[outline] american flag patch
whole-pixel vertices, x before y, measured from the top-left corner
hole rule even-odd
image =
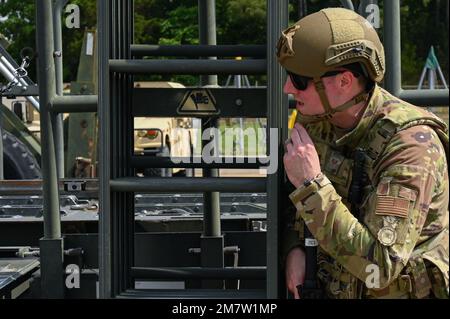
[[[403,198],[388,196],[377,196],[377,204],[375,213],[378,215],[382,215],[395,216],[405,218],[408,216],[409,206],[409,200]]]

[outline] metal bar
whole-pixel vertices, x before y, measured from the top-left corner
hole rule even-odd
[[[111,279],[112,297],[120,293],[121,289],[121,277],[120,273],[121,267],[116,258],[120,253],[119,241],[121,242],[123,231],[119,222],[118,213],[125,194],[118,194],[114,196],[110,195],[111,223],[111,233],[110,237],[111,245]],[[110,136],[110,153],[107,155],[116,154],[122,154],[121,149],[122,145],[121,141],[120,120],[119,108],[121,95],[120,78],[121,74],[110,74],[110,86],[109,97],[110,99],[111,127],[108,133]],[[120,38],[123,34],[120,30],[118,13],[120,0],[112,0],[110,15],[111,15],[110,38],[110,49],[109,58],[120,58]],[[114,178],[121,176],[120,168],[121,156],[114,158],[110,158],[110,178]],[[110,187],[110,192],[113,190]]]
[[[127,245],[124,241],[125,231],[121,216],[124,202],[127,194],[123,193],[112,196],[113,232],[112,237],[113,245],[112,254],[113,284],[113,294],[116,295],[122,291],[126,283],[122,272],[127,261],[123,250]],[[111,151],[119,156],[112,160],[112,176],[120,177],[124,176],[124,160],[123,156],[124,152],[123,133],[123,109],[120,108],[124,94],[123,85],[123,74],[114,74],[111,81],[113,83],[110,95],[113,115],[112,120],[112,146]],[[122,22],[121,9],[122,0],[113,0],[114,3],[112,12],[113,20],[113,26],[111,36],[112,58],[123,59],[123,44],[124,31],[122,27]],[[118,262],[123,258],[123,263]]]
[[[14,59],[2,45],[0,43],[0,59],[7,67],[11,73],[15,73],[14,72],[19,66]],[[34,82],[28,77],[30,76],[25,76],[19,80],[20,83],[27,86],[30,85],[34,85]]]
[[[221,236],[220,213],[220,195],[217,191],[215,192],[205,192],[204,195],[203,205],[205,211],[203,221],[203,236],[210,237],[217,237]],[[219,177],[219,173],[218,169],[207,169],[203,169],[203,176],[206,178],[213,178],[220,183],[217,179]],[[209,253],[212,254],[211,250]]]
[[[15,61],[3,47],[4,46],[0,45],[0,71],[10,82],[14,77],[14,72],[19,66]],[[27,75],[26,77],[18,79],[18,87],[26,87],[35,84]],[[25,98],[39,111],[39,103],[35,97],[30,96]]]
[[[76,179],[60,179],[58,185],[60,195],[75,195],[80,198],[85,197],[97,198],[98,196],[99,184],[97,179],[84,180]],[[43,179],[37,180],[6,180],[0,181],[0,196],[11,195],[42,195],[42,189]],[[81,193],[83,196],[79,197]]]
[[[16,86],[9,89],[8,91],[3,93],[3,96],[10,97],[8,96],[15,97],[19,96],[28,97],[34,97],[39,95],[39,89],[37,85],[31,85],[29,86]],[[37,101],[36,103],[39,105]],[[35,98],[34,101],[36,101]]]
[[[401,90],[401,47],[400,8],[400,0],[391,0],[389,1],[384,1],[384,38],[386,69],[384,83],[384,87],[391,93],[396,96],[398,96]]]
[[[112,281],[113,277],[112,270],[112,223],[111,200],[110,187],[109,183],[111,176],[110,156],[111,152],[111,140],[110,133],[111,129],[109,67],[108,61],[110,56],[110,47],[111,7],[112,5],[110,1],[97,0],[98,41],[99,50],[98,53],[99,81],[98,86],[99,90],[98,101],[99,131],[99,140],[100,144],[99,151],[99,210],[103,212],[99,216],[99,298],[109,298],[113,295],[112,286]]]
[[[52,122],[50,118],[50,111],[48,106],[55,95],[54,65],[53,56],[52,15],[51,0],[44,0],[42,1],[37,1],[37,10],[38,26],[37,31],[39,55],[40,62],[39,67],[39,83],[40,101],[42,102],[40,118],[41,134],[42,160],[41,166],[43,178],[44,202],[44,235],[46,239],[61,238],[59,206],[58,200],[59,196],[58,191],[58,181],[56,173],[56,162]]]
[[[264,74],[266,69],[266,60],[261,59],[247,60],[192,60],[188,59],[178,60],[127,60],[111,59],[109,63],[111,72],[115,72],[137,74],[147,73],[160,74],[175,74],[179,75],[194,74],[204,75],[213,74]]]
[[[163,56],[186,57],[205,57],[209,56],[232,57],[254,57],[263,58],[266,56],[265,45],[139,45],[135,44],[131,46],[131,52],[134,57],[153,56]]]
[[[217,192],[204,192],[203,197],[204,216],[203,219],[203,232],[201,238],[201,264],[203,267],[224,268],[223,238],[221,232],[220,207],[220,194]],[[216,25],[215,0],[198,0],[199,41],[201,45],[217,45],[216,32]],[[215,71],[210,74],[199,77],[202,85],[214,86],[218,84],[218,79]],[[217,118],[210,118],[209,121],[202,120],[202,131],[212,128],[218,127],[218,122]],[[223,288],[223,282],[206,281],[202,283],[203,288]],[[203,169],[203,176],[207,177],[216,178],[219,176],[219,169]],[[219,139],[214,137],[214,151],[218,152]],[[217,62],[217,57],[213,56],[206,59],[209,64]],[[202,139],[201,144],[202,147],[209,142]]]
[[[215,0],[198,0],[198,13],[199,35],[199,41],[201,45],[217,45],[216,32],[216,25]],[[201,85],[217,85],[217,75],[213,73],[201,77]],[[217,56],[211,56],[206,59],[206,61],[213,61],[217,60]]]
[[[101,140],[104,144],[102,158],[108,164],[100,171],[104,172],[108,169],[107,178],[103,178],[102,183],[110,183],[110,178],[119,178],[125,176],[131,176],[133,172],[129,162],[132,150],[132,125],[131,108],[127,107],[131,104],[132,79],[129,74],[122,74],[118,73],[112,74],[108,71],[109,66],[105,64],[106,69],[102,69],[109,77],[104,76],[104,87],[109,80],[108,92],[109,104],[103,105],[105,114],[110,113],[110,117],[105,116],[101,122],[108,128],[103,132],[105,140]],[[105,254],[109,254],[108,277],[104,279],[109,288],[107,297],[114,297],[132,286],[132,278],[128,275],[133,262],[134,215],[127,213],[134,210],[134,199],[131,191],[111,196],[112,187],[110,187],[107,194],[103,195],[110,210],[109,223],[106,230],[110,236],[102,236],[106,240],[111,242]],[[110,2],[110,7],[100,6],[109,17],[108,24],[103,26],[103,31],[107,30],[108,39],[102,41],[102,51],[100,65],[108,62],[109,58],[124,60],[131,58],[130,47],[133,32],[132,27],[132,1],[124,0],[114,0]],[[105,18],[99,19],[105,22]]]
[[[12,72],[8,69],[7,64],[11,65],[10,64],[4,56],[0,56],[0,73],[9,81],[14,81],[15,78]],[[26,96],[26,98],[39,112],[39,102],[32,96]],[[23,79],[19,79],[17,85],[19,87],[23,88],[28,86]]]
[[[443,83],[445,89],[448,89],[448,85],[447,84],[444,76],[442,72],[442,70],[439,64],[437,66],[437,71],[442,82],[442,85]]]
[[[98,95],[71,95],[67,96],[57,96],[53,99],[52,104],[52,108],[51,108],[53,112],[62,113],[87,112],[97,112],[98,99]]]
[[[278,161],[277,170],[272,174],[268,174],[267,183],[267,270],[267,298],[280,298],[279,276],[278,235],[279,231],[278,222],[278,215],[281,211],[281,201],[287,201],[287,198],[282,198],[280,192],[283,180],[282,160],[281,150],[283,149],[282,139],[287,136],[287,128],[286,130],[288,104],[287,95],[283,94],[283,83],[285,74],[277,61],[275,49],[280,35],[281,30],[286,29],[288,22],[288,0],[283,0],[275,1],[267,0],[267,12],[271,12],[267,16],[267,58],[268,62],[267,71],[267,104],[268,112],[267,127],[271,129],[267,131],[268,141],[267,145],[270,145],[269,141],[276,139],[277,141],[278,149],[269,148],[268,152],[276,152]],[[276,128],[278,132],[283,133],[276,136],[272,136],[273,130],[270,128]]]
[[[185,267],[170,267],[164,268],[148,267],[131,267],[131,276],[135,278],[144,279],[179,279],[183,280],[190,279],[264,279],[265,277],[266,267],[262,266],[257,266],[253,267],[222,268]]]
[[[135,168],[145,168],[149,167],[158,168],[162,168],[166,167],[171,168],[223,168],[250,169],[255,169],[267,166],[269,165],[267,157],[247,157],[243,158],[227,157],[218,157],[217,161],[210,163],[205,163],[202,157],[168,158],[170,157],[140,156],[136,155],[131,157],[130,164]]]
[[[188,116],[192,114],[193,117],[199,117],[199,112],[194,111],[188,115],[179,113],[179,108],[192,91],[192,89],[162,88],[160,89],[154,88],[133,88],[132,112],[134,117],[165,117]],[[232,88],[208,88],[207,93],[212,97],[215,102],[215,108],[218,110],[220,117],[239,117],[258,118],[267,116],[266,101],[266,88],[248,88],[244,89]],[[158,105],[158,107],[152,107],[152,105]]]
[[[412,104],[422,106],[449,106],[449,90],[441,89],[437,89],[435,90],[401,90],[397,96],[401,99],[406,101]]]
[[[122,223],[124,224],[125,232],[124,237],[126,246],[124,250],[124,256],[123,260],[118,260],[123,268],[122,272],[124,277],[125,284],[122,290],[127,289],[134,288],[134,281],[130,274],[131,267],[134,266],[135,256],[135,218],[134,214],[126,213],[131,209],[134,211],[135,200],[134,193],[127,193],[122,208]],[[132,100],[133,79],[131,75],[124,75],[123,83],[124,93],[124,98],[120,106],[124,115],[123,119],[124,125],[123,137],[124,141],[124,175],[127,176],[133,175],[134,171],[131,167],[129,160],[133,151],[134,143],[133,134],[134,120],[132,116],[132,112],[130,107]],[[131,58],[131,43],[133,43],[134,27],[134,1],[123,0],[123,17],[122,15],[123,22],[122,29],[123,27],[124,38],[122,42],[124,52],[121,58]]]
[[[39,62],[39,88],[41,105],[40,122],[42,156],[41,167],[43,179],[43,198],[44,236],[41,249],[43,249],[53,246],[47,243],[53,240],[57,241],[61,241],[61,234],[59,197],[57,171],[53,122],[50,115],[50,111],[48,106],[55,95],[55,69],[53,57],[53,46],[54,44],[52,30],[52,0],[36,1],[37,31],[37,39]],[[53,253],[49,252],[44,252],[40,259],[42,264],[51,264],[54,267],[41,269],[42,278],[41,283],[44,296],[51,298],[61,298],[64,294],[62,276],[59,280],[55,281],[55,270],[62,274],[63,268],[62,251],[55,250]],[[47,260],[42,260],[45,257],[52,258],[51,263]]]
[[[304,17],[308,14],[307,0],[299,0],[298,3],[298,19],[300,19]]]
[[[232,178],[228,177],[216,178],[208,178],[204,177],[200,178],[179,177],[163,178],[153,177],[149,178],[127,177],[113,179],[110,183],[111,190],[117,192],[176,192],[185,192],[189,193],[194,192],[215,191],[222,192],[266,192],[266,182],[265,178]]]
[[[343,7],[348,9],[354,11],[354,6],[352,2],[352,0],[341,0],[341,5],[342,3]]]
[[[57,96],[63,96],[63,73],[62,38],[61,15],[63,7],[67,1],[54,1],[53,21],[54,43],[55,74],[55,91]],[[63,118],[63,114],[58,114],[52,113],[51,115],[54,126],[53,125],[55,139],[56,159],[58,177],[63,179],[64,175],[64,139]]]

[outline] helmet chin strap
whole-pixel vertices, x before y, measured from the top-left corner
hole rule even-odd
[[[369,93],[364,92],[364,91],[354,97],[350,100],[345,103],[338,106],[333,109],[330,104],[325,92],[325,88],[322,82],[320,76],[313,79],[315,87],[318,93],[325,110],[325,113],[317,115],[304,115],[300,113],[297,120],[300,124],[309,124],[331,119],[334,114],[338,112],[341,112],[359,103],[368,99]]]

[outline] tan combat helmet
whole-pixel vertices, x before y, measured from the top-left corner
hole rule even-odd
[[[342,111],[368,98],[368,94],[363,92],[344,104],[331,109],[321,78],[328,72],[338,70],[343,66],[359,62],[367,72],[366,76],[371,80],[378,83],[382,80],[385,73],[384,48],[373,26],[365,19],[351,10],[340,8],[327,8],[303,18],[292,26],[283,31],[278,43],[277,50],[278,61],[288,72],[311,78],[318,92],[325,109],[325,114],[310,116],[301,115],[301,122],[308,123],[329,119],[334,113]]]

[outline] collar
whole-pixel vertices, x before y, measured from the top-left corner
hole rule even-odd
[[[361,118],[356,127],[335,141],[335,145],[339,147],[340,146],[347,145],[352,147],[356,147],[359,143],[362,137],[367,133],[373,122],[375,118],[374,115],[376,114],[379,107],[382,103],[380,103],[381,99],[381,91],[378,85],[376,83],[370,95],[370,98],[368,102],[367,106]]]

